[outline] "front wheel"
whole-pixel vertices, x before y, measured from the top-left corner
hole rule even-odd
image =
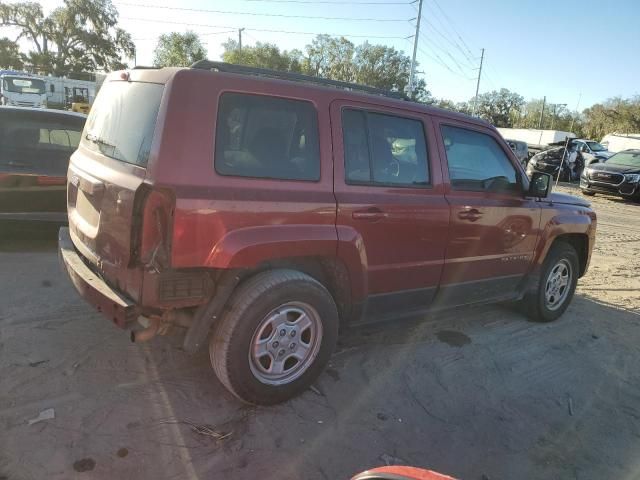
[[[582,192],[583,195],[590,196],[595,196],[595,192],[593,192],[586,190],[583,189]]]
[[[338,313],[334,300],[322,284],[306,274],[292,270],[273,270],[260,273],[243,283],[233,295],[221,321],[214,326],[210,343],[210,358],[215,373],[227,389],[239,399],[249,404],[272,405],[289,399],[305,391],[319,375],[328,361],[335,347],[338,331]]]
[[[559,241],[553,244],[542,266],[540,275],[536,282],[534,290],[526,295],[522,302],[522,306],[525,314],[535,321],[542,322],[550,322],[560,317],[568,307],[575,292],[579,271],[579,263],[577,253],[573,246],[565,242]]]

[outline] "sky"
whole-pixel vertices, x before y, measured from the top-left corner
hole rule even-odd
[[[582,109],[611,97],[640,95],[640,0],[428,0],[423,0],[422,16],[417,53],[418,67],[434,97],[462,101],[469,100],[475,93],[481,49],[485,50],[479,93],[504,88],[520,93],[527,99],[546,97],[549,104],[567,104],[568,109]],[[223,50],[221,44],[229,38],[238,38],[238,28],[244,28],[242,36],[243,45],[251,45],[258,41],[274,43],[282,49],[303,49],[318,34],[343,35],[356,44],[364,42],[389,45],[411,56],[419,0],[239,0],[169,0],[162,2],[147,0],[112,0],[119,12],[121,27],[131,33],[137,48],[136,62],[140,65],[151,65],[157,38],[162,33],[191,30],[201,35],[210,59],[219,60]],[[41,0],[46,12],[61,4],[61,0]]]

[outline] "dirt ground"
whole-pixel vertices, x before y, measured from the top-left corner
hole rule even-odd
[[[179,338],[161,337],[145,345],[130,344],[126,333],[115,328],[80,299],[58,267],[54,232],[47,229],[21,233],[1,245],[0,265],[0,480],[37,479],[346,479],[359,470],[388,463],[404,463],[430,468],[464,479],[640,479],[640,277],[640,205],[598,196],[592,200],[599,217],[598,239],[589,274],[581,280],[574,303],[559,322],[535,325],[505,306],[485,307],[453,312],[428,319],[359,329],[344,335],[329,368],[317,383],[317,388],[286,404],[269,408],[245,408],[224,391],[209,366],[207,351],[190,358],[179,349]],[[53,409],[56,418],[28,424],[46,409]]]

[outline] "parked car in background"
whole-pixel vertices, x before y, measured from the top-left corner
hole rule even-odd
[[[224,386],[240,400],[255,404],[275,404],[305,391],[316,379],[332,355],[340,326],[391,319],[460,306],[516,300],[534,321],[555,321],[569,305],[578,280],[587,270],[596,232],[596,216],[584,199],[550,192],[550,176],[535,172],[529,182],[517,159],[495,128],[483,120],[397,98],[397,94],[354,84],[202,60],[190,68],[146,69],[112,73],[104,84],[89,115],[78,150],[72,155],[68,175],[69,227],[60,229],[59,247],[63,265],[78,292],[118,327],[132,329],[131,340],[144,341],[179,325],[184,329],[183,350],[192,353],[208,343],[211,365]]]
[[[585,165],[589,165],[593,163],[604,162],[614,154],[614,152],[609,152],[606,147],[595,141],[582,139],[572,139],[569,146],[573,146],[582,156]]]
[[[66,222],[66,175],[70,156],[78,146],[86,117],[82,114],[60,111],[18,107],[2,107],[0,111],[0,220],[28,220]]]
[[[554,179],[558,178],[562,181],[570,181],[578,178],[584,167],[584,160],[579,152],[575,152],[575,159],[573,173],[570,167],[569,154],[565,154],[565,147],[556,147],[538,153],[529,160],[526,170],[528,176],[531,177],[534,172],[540,172],[552,175]]]
[[[506,142],[514,153],[524,168],[526,168],[529,158],[529,151],[527,143],[522,141],[507,139],[506,138]]]
[[[631,149],[617,153],[609,158],[605,164],[597,163],[589,165],[584,170],[580,182],[580,188],[585,195],[594,195],[597,193],[603,193],[633,200],[640,201],[640,149]]]

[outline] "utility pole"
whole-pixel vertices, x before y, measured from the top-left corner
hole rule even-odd
[[[244,28],[239,28],[238,31],[238,49],[241,54],[242,51],[242,32],[246,29]]]
[[[483,64],[483,59],[485,50],[486,49],[482,48],[482,53],[481,55],[479,71],[477,79],[476,91],[474,99],[474,105],[472,114],[475,115],[477,110],[478,101],[479,87],[480,83]]]
[[[541,112],[538,124],[538,129],[542,129],[542,126],[544,113],[546,102],[546,96],[544,96],[543,101]]]
[[[415,86],[415,78],[416,58],[420,27],[422,7],[423,5],[423,0],[419,0],[417,20],[416,23],[416,29],[414,37],[413,53],[412,58],[410,69],[410,75],[408,87],[408,91],[409,97],[413,97],[413,94]]]
[[[575,111],[577,114],[581,98],[581,92],[580,92],[576,106]],[[575,116],[573,114],[572,116],[572,120],[571,125],[569,131],[572,133],[575,120]]]

